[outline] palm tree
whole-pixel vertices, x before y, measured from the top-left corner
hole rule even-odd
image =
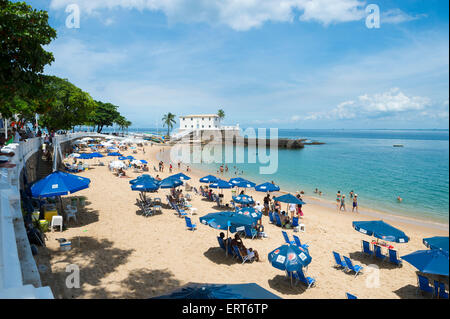
[[[225,113],[223,109],[219,109],[217,114],[220,120],[223,120],[224,116],[225,118]]]
[[[170,131],[173,127],[173,124],[176,123],[175,116],[176,118],[176,115],[169,112],[169,113],[164,115],[162,119],[163,123],[163,126],[167,126],[168,130],[167,136],[170,136]]]

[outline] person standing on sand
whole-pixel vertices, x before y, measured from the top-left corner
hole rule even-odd
[[[297,208],[298,205],[290,203],[289,206],[289,210],[291,217],[291,221],[294,217],[295,212],[296,214]]]
[[[341,195],[340,190],[339,190],[336,195],[336,206],[339,211],[339,208],[341,200]]]
[[[180,170],[181,163],[182,162],[178,161],[178,170]]]
[[[357,199],[358,195],[356,193],[353,197],[353,203],[352,212],[354,212],[355,208],[357,213],[358,213],[358,206]]]
[[[170,162],[169,171],[171,174],[172,172],[172,168],[173,168],[171,163]]]
[[[342,195],[341,198],[339,210],[341,211],[343,207],[344,212],[345,210],[346,212],[345,203],[345,195]]]

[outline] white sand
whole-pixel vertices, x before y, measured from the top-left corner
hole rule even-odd
[[[308,244],[312,260],[306,275],[316,278],[317,286],[307,290],[301,285],[292,288],[283,272],[272,267],[266,258],[269,252],[284,243],[280,228],[270,224],[268,218],[264,216],[262,220],[269,238],[251,240],[244,238],[244,244],[257,250],[262,261],[243,265],[229,257],[218,247],[217,237],[219,231],[199,223],[198,217],[214,211],[215,204],[204,200],[198,195],[191,194],[193,207],[198,208],[198,215],[194,216],[193,222],[197,223],[198,230],[194,232],[187,230],[184,219],[178,218],[173,210],[163,207],[163,214],[146,218],[140,215],[135,203],[139,193],[130,190],[129,178],[117,178],[105,167],[96,166],[90,170],[79,174],[91,179],[91,187],[73,195],[87,197],[86,210],[78,214],[78,223],[70,222],[66,231],[48,233],[47,248],[40,248],[36,263],[48,266],[47,272],[41,273],[43,284],[51,287],[56,298],[147,298],[166,293],[188,282],[221,283],[243,283],[254,282],[283,298],[345,298],[345,292],[349,292],[361,298],[416,298],[416,269],[406,263],[400,268],[365,257],[361,253],[361,239],[371,241],[371,238],[355,231],[352,227],[353,220],[373,220],[373,217],[341,212],[311,202],[304,206],[305,217],[302,221],[306,226],[306,233],[297,233],[303,242]],[[448,230],[435,229],[415,224],[389,221],[393,225],[403,230],[412,239],[406,244],[393,244],[401,256],[419,249],[425,249],[421,238],[436,236],[448,236]],[[357,277],[334,268],[333,250],[352,258],[355,263],[365,267],[365,273]],[[150,175],[170,176],[167,165],[163,174],[153,172],[153,165],[157,166],[156,155],[163,146],[147,146],[145,155],[140,151],[135,157],[149,161]],[[80,269],[81,287],[69,289],[65,287],[66,267],[70,264],[76,264]],[[369,263],[379,266],[379,287],[371,287]],[[56,238],[65,238],[72,241],[73,250],[61,252]],[[207,173],[195,170],[186,174],[192,177],[188,184],[200,187],[199,178]],[[159,190],[156,196],[167,202],[165,196],[170,190]],[[246,192],[262,202],[264,193]],[[231,199],[230,190],[224,190],[226,202]],[[133,178],[139,175],[128,170],[128,174]],[[173,174],[179,172],[174,164]],[[286,230],[291,237],[294,230]]]

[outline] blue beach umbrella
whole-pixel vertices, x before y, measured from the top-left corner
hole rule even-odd
[[[242,214],[251,218],[252,218],[255,223],[262,218],[262,213],[252,207],[243,207],[245,208],[241,208],[235,213],[240,214]]]
[[[131,185],[131,189],[134,191],[138,191],[145,192],[154,191],[158,190],[159,186],[155,181],[148,179],[141,179],[141,180],[136,182]]]
[[[420,250],[407,255],[400,257],[412,265],[420,271],[424,273],[438,275],[449,276],[449,257],[448,252],[438,249],[433,249],[429,250]]]
[[[126,157],[128,160],[132,160],[136,159],[132,156],[130,155]]]
[[[175,179],[167,178],[159,182],[159,187],[162,188],[171,188],[180,186],[184,183],[182,181]]]
[[[249,217],[242,214],[238,214],[234,212],[227,211],[225,212],[219,212],[211,213],[199,218],[200,222],[203,224],[208,225],[213,228],[223,230],[228,230],[232,233],[239,231],[244,230],[245,227],[251,227],[255,224],[252,218]]]
[[[431,249],[439,249],[444,251],[449,252],[449,239],[448,235],[447,237],[435,236],[437,237],[425,238],[423,240],[424,245]]]
[[[302,268],[307,266],[311,263],[312,259],[306,249],[299,247],[295,245],[290,245],[286,244],[277,248],[268,254],[268,259],[271,263],[273,267],[281,270],[285,270],[290,272],[299,270]]]
[[[90,159],[92,158],[90,154],[84,153],[83,153],[77,158],[80,159]]]
[[[237,196],[232,196],[233,201],[240,204],[246,204],[251,205],[255,203],[252,197],[248,195],[239,195]]]
[[[127,157],[121,156],[117,158],[120,160],[127,160]]]
[[[388,224],[381,220],[377,221],[354,221],[352,224],[355,230],[367,235],[376,237],[376,238],[388,241],[400,243],[405,243],[409,241],[409,237],[405,233],[398,229]]]
[[[244,284],[214,284],[190,283],[175,291],[170,294],[156,297],[152,299],[281,299],[280,297],[274,294],[254,283]]]
[[[273,200],[285,203],[301,205],[307,204],[306,203],[302,201],[302,200],[291,194],[286,194],[278,197],[274,197]]]
[[[141,160],[139,161],[143,164],[147,164],[149,163],[145,160]]]
[[[130,184],[134,184],[138,182],[141,182],[145,180],[153,181],[154,183],[158,183],[157,182],[154,178],[147,174],[144,174],[137,177],[138,178],[129,181]]]
[[[113,147],[108,147],[107,150],[116,150],[119,148]]]
[[[212,188],[225,189],[229,189],[233,187],[233,185],[225,180],[219,179],[218,181],[213,183],[208,186]]]
[[[121,156],[123,155],[117,152],[111,152],[113,153],[109,153],[108,156]]]
[[[267,182],[256,186],[255,185],[255,190],[261,192],[272,192],[279,191],[280,189],[280,187],[271,183]]]
[[[67,173],[57,171],[38,181],[31,186],[31,190],[32,196],[36,198],[41,197],[49,197],[66,195],[89,187],[90,179]]]
[[[101,158],[105,156],[103,155],[102,154],[97,152],[96,152],[94,152],[90,154],[92,158]]]
[[[233,183],[231,184],[235,185],[241,182],[247,182],[249,181],[245,179],[240,177],[235,177],[237,178],[231,178],[229,181],[229,183]]]
[[[176,179],[184,181],[184,180],[188,180],[192,179],[188,176],[182,173],[177,173],[179,174],[175,174],[169,177],[170,178]]]
[[[214,183],[218,181],[219,179],[216,177],[212,175],[207,175],[207,176],[200,178],[200,182],[205,183]]]

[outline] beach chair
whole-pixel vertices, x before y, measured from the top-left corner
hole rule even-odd
[[[273,213],[271,212],[268,213],[269,217],[270,223],[275,224],[275,219],[274,221]]]
[[[443,282],[439,282],[439,293],[438,295],[440,299],[449,299],[449,294],[446,292],[445,285]]]
[[[398,266],[402,266],[402,260],[398,259],[398,255],[396,250],[390,249],[389,250],[389,261],[392,263],[397,265]]]
[[[222,238],[221,237],[217,237],[217,239],[219,243],[220,248],[221,248],[225,251],[226,249],[225,244]]]
[[[418,291],[416,292],[421,292],[423,295],[423,292],[429,293],[429,294],[433,295],[434,293],[433,287],[431,287],[427,278],[421,275],[417,274],[418,286]]]
[[[298,220],[299,222],[299,218],[297,217],[293,217],[291,227],[292,225],[292,228],[298,227],[299,225]]]
[[[250,238],[253,239],[256,237],[257,237],[258,233],[255,228],[245,227],[245,236]]]
[[[377,245],[374,245],[374,251],[375,257],[381,260],[382,261],[384,261],[387,257],[387,256],[383,254],[381,250],[381,246]]]
[[[174,205],[175,209],[177,212],[179,217],[184,217],[188,215],[189,214],[184,211],[184,210],[179,208],[178,205]]]
[[[295,278],[299,281],[307,286],[307,289],[315,285],[316,280],[314,278],[305,276],[302,269],[301,269],[294,273],[294,278]]]
[[[333,255],[336,263],[335,266],[335,268],[343,268],[343,269],[347,268],[347,266],[345,262],[346,261],[341,260],[340,254],[336,252],[333,251]]]
[[[252,261],[254,257],[254,253],[252,252],[251,252],[248,254],[243,256],[237,246],[232,246],[232,247],[237,258],[241,260],[243,265],[246,261],[252,262],[250,261]]]
[[[273,213],[275,218],[276,224],[277,226],[282,227],[282,225],[280,217],[277,213]]]
[[[355,272],[355,277],[360,273],[363,268],[362,266],[358,265],[353,265],[351,259],[345,256],[343,256],[346,264],[347,266],[347,271],[351,271]]]
[[[308,250],[309,245],[305,244],[301,244],[301,242],[298,236],[294,235],[293,236],[295,244],[299,247],[303,247],[301,248]]]
[[[364,253],[368,255],[373,256],[374,253],[373,252],[370,247],[370,243],[366,241],[362,240],[362,249],[363,253]]]
[[[348,299],[358,299],[356,296],[349,293],[346,293],[347,300]]]
[[[186,216],[185,217],[186,227],[190,230],[194,231],[196,228],[196,224],[194,224],[192,223],[190,218]]]
[[[282,231],[282,234],[286,243],[289,244],[295,244],[295,241],[290,241],[290,240],[286,232],[284,231]]]

